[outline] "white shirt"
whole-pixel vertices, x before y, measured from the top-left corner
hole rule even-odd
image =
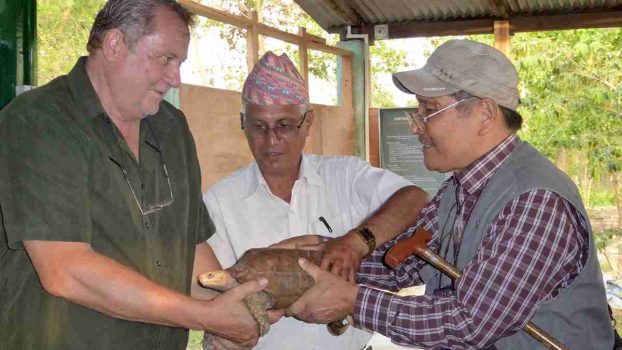
[[[357,157],[349,156],[325,156],[303,155],[299,177],[293,186],[290,204],[272,194],[255,162],[244,168],[238,170],[209,188],[203,197],[217,232],[208,240],[223,267],[231,267],[249,248],[264,247],[288,238],[306,234],[317,234],[333,237],[341,236],[360,223],[398,189],[413,184],[389,171],[371,166]],[[351,327],[343,334],[337,337],[329,334],[325,325],[308,324],[292,318],[284,318],[272,325],[269,333],[260,339],[255,349],[322,350],[360,350],[371,337],[371,333]],[[331,228],[330,233],[319,217],[324,218]]]

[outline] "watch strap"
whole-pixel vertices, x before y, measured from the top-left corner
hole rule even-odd
[[[371,230],[369,228],[365,227],[361,227],[356,231],[360,237],[368,247],[368,251],[366,256],[370,256],[372,254],[376,247],[376,240],[375,236]]]

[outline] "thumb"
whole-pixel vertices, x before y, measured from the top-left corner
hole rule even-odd
[[[296,245],[296,249],[304,250],[323,251],[325,248],[325,243],[318,243],[314,244],[310,244]]]
[[[292,304],[286,309],[285,314],[286,316],[291,317],[295,317],[306,309],[306,305],[303,301],[299,300]]]
[[[268,282],[264,277],[260,279],[246,282],[238,286],[231,290],[234,295],[240,299],[242,299],[248,295],[254,293],[258,292],[262,290],[267,286]]]
[[[317,283],[319,276],[322,271],[319,266],[316,265],[308,260],[304,258],[300,258],[299,257],[298,262],[303,271],[304,271],[310,275],[314,280]]]

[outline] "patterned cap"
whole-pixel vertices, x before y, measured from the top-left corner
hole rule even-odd
[[[268,105],[295,105],[308,103],[309,101],[305,82],[287,55],[283,54],[279,57],[269,50],[263,56],[255,65],[253,69],[246,79],[242,91],[242,102],[245,104]]]

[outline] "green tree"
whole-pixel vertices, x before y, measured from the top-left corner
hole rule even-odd
[[[385,108],[397,107],[397,103],[394,101],[393,96],[385,87],[378,83],[381,76],[387,76],[402,69],[406,64],[406,58],[407,54],[405,50],[400,48],[392,48],[388,46],[386,41],[375,41],[374,45],[370,47],[370,61],[372,89],[372,99],[371,103],[372,107]]]
[[[520,110],[526,121],[522,136],[554,160],[575,179],[580,187],[585,201],[589,206],[592,184],[606,177],[611,180],[620,216],[622,212],[619,193],[620,173],[622,166],[622,74],[621,66],[622,56],[622,29],[587,29],[585,30],[528,33],[513,36],[512,41],[512,57],[518,69],[521,80],[522,106]]]
[[[38,71],[38,81],[41,86],[59,75],[67,74],[79,57],[86,54],[86,45],[91,26],[98,11],[104,4],[106,0],[37,0]]]

